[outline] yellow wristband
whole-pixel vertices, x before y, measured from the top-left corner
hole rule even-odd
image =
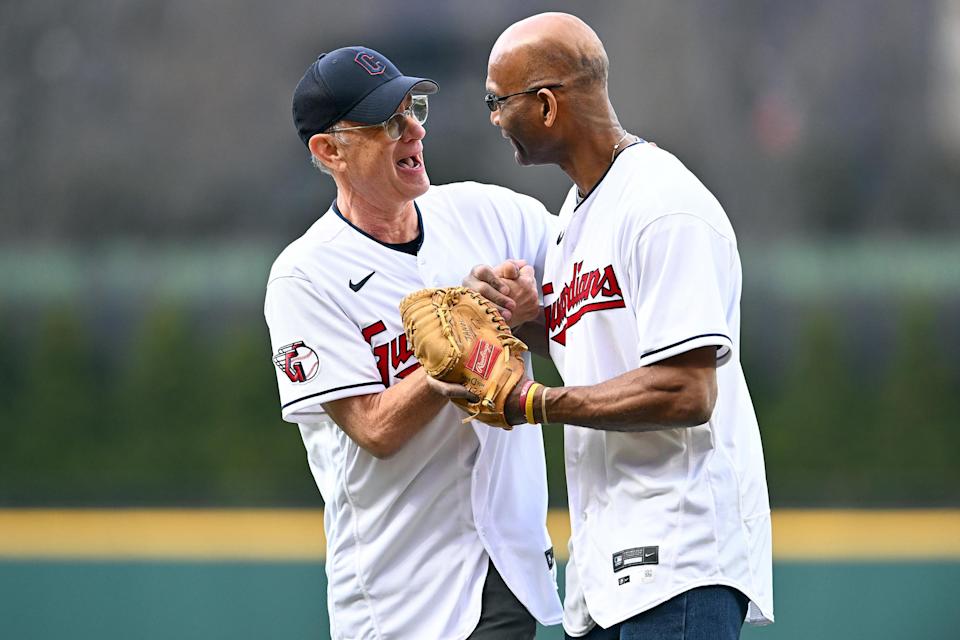
[[[549,387],[544,387],[543,391],[541,395],[541,422],[544,424],[548,423],[548,420],[546,412],[546,398]]]
[[[527,422],[531,424],[536,424],[533,412],[535,394],[538,387],[544,386],[535,382],[528,391],[525,406],[525,411]]]

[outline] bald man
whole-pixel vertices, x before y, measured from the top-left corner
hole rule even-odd
[[[739,360],[741,269],[734,231],[720,203],[676,157],[621,127],[607,94],[608,57],[594,30],[574,16],[548,12],[514,23],[498,38],[490,54],[485,98],[493,123],[512,144],[519,165],[557,164],[574,182],[559,215],[561,231],[548,249],[542,286],[545,331],[550,355],[568,387],[519,386],[507,404],[510,423],[529,421],[519,410],[520,388],[532,395],[533,422],[565,422],[565,456],[572,530],[563,623],[568,637],[609,638],[729,639],[739,637],[743,621],[762,625],[773,621],[770,514],[759,429]],[[504,307],[517,284],[475,269],[482,293]]]

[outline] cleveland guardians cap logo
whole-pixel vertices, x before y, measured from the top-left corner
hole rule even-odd
[[[386,67],[383,63],[370,54],[365,52],[359,52],[353,60],[371,75],[379,75],[384,73]]]
[[[318,373],[320,366],[319,358],[315,351],[302,341],[298,341],[284,346],[279,349],[273,360],[278,369],[286,375],[291,382],[296,383],[306,382],[314,378]]]

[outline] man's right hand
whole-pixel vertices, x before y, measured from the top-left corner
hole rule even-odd
[[[512,328],[518,327],[526,322],[539,316],[540,308],[534,269],[523,260],[508,260],[495,267],[477,264],[463,281],[463,286],[474,289],[497,306],[504,318]]]

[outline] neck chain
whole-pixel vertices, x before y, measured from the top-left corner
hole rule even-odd
[[[610,161],[611,165],[614,161],[618,152],[622,144],[627,137],[631,135],[625,129],[624,132],[613,147]],[[578,204],[585,197],[578,188],[576,193],[577,197]]]
[[[611,163],[613,162],[623,141],[630,135],[625,129],[623,134],[616,143],[613,147],[612,152],[611,159]]]

